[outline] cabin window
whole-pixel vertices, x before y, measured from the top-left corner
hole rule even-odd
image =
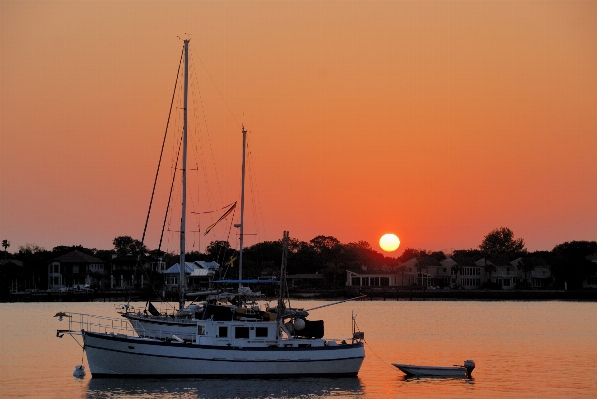
[[[358,277],[352,277],[352,282],[351,280],[352,286],[360,286],[360,278]]]
[[[77,265],[73,265],[72,268],[72,273],[79,273],[79,266]]]
[[[228,335],[228,328],[224,326],[221,326],[219,327],[218,336],[221,338],[227,337]]]
[[[389,277],[380,277],[380,285],[383,286],[389,286],[390,284],[390,282]]]
[[[256,337],[268,337],[268,328],[266,327],[257,327],[256,330],[256,334],[255,332]]]
[[[205,327],[201,325],[198,325],[198,330],[197,334],[200,335],[205,335]]]
[[[247,327],[235,327],[235,338],[249,338],[249,328]]]

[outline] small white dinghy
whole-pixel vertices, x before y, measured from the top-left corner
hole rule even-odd
[[[453,366],[449,367],[437,366],[422,366],[403,364],[392,364],[406,374],[407,376],[428,377],[465,377],[470,378],[475,365],[474,361],[470,360],[466,360],[463,366]]]

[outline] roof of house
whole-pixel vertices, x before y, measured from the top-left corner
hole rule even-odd
[[[163,274],[179,274],[180,272],[180,265],[181,264],[177,263],[172,266],[163,272]],[[193,262],[185,262],[185,273],[191,274],[194,270],[199,269],[201,269]]]
[[[462,267],[479,266],[478,263],[475,262],[474,258],[467,256],[462,256],[456,255],[451,258],[458,265]]]
[[[207,273],[218,269],[220,265],[216,262],[194,261],[196,262],[185,262],[185,273],[187,273],[194,277],[207,275]],[[163,274],[180,274],[180,267],[178,262],[163,272]],[[197,270],[205,270],[205,272],[200,272]]]
[[[204,269],[215,269],[215,270],[219,269],[220,266],[217,262],[213,261],[195,261],[194,263],[200,267]]]
[[[84,253],[78,250],[73,251],[68,253],[64,255],[54,258],[49,262],[73,263],[106,263],[100,259],[90,255]]]
[[[210,270],[208,269],[199,268],[195,269],[191,272],[190,277],[205,277],[211,274],[213,274],[214,273]]]
[[[0,266],[5,266],[11,264],[18,266],[23,266],[23,262],[19,260],[11,259],[0,259]]]
[[[440,262],[441,265],[445,267],[451,267],[456,265],[459,264],[450,257],[448,257]]]
[[[487,258],[487,264],[491,264],[497,266],[511,266],[511,264],[507,257],[506,257],[502,255],[494,255],[496,256],[491,256]],[[482,259],[477,262],[480,262],[484,260],[485,259]]]
[[[513,266],[518,267],[518,266],[521,261],[528,265],[530,265],[534,267],[549,267],[549,264],[541,258],[533,256],[529,256],[525,257],[520,257],[510,262]]]

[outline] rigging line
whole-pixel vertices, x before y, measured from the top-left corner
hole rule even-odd
[[[199,84],[197,79],[198,73],[195,72],[193,67],[193,76],[195,83],[196,88],[198,92],[199,102],[200,103],[206,132],[207,143],[209,148],[210,153],[214,171],[216,183],[218,188],[218,192],[220,199],[220,204],[222,201],[222,192],[221,187],[214,156],[213,147],[211,141],[211,137],[207,121],[206,115],[205,108]],[[206,188],[209,186],[205,172],[205,167],[204,170],[204,176],[206,180]],[[208,195],[210,195],[211,190],[208,190]],[[201,147],[202,149],[202,142],[200,142]],[[195,102],[196,100],[194,97],[193,99]]]
[[[192,212],[192,211],[189,213],[196,214],[206,214],[211,213],[228,208],[232,205],[234,204],[234,202],[214,210],[202,212]]]
[[[257,182],[257,175],[255,171],[255,167],[253,165],[253,161],[252,152],[250,148],[250,142],[249,139],[247,144],[250,163],[249,163],[252,186],[254,186],[255,196],[254,200],[257,205],[259,213],[259,220],[261,221],[261,225],[263,232],[259,231],[259,234],[263,233],[264,237],[266,234],[264,223],[263,210],[261,204],[259,189]],[[255,216],[257,216],[257,212],[255,212]]]
[[[255,222],[255,227],[258,235],[260,238],[259,220],[259,216],[257,212],[256,206],[258,198],[257,197],[256,190],[255,177],[253,173],[251,152],[249,149],[247,158],[249,173],[251,197],[251,206]]]
[[[170,122],[176,91],[177,86],[184,53],[184,47],[183,47],[176,76],[175,83],[168,115],[167,122],[165,130],[164,135],[159,157],[158,164],[155,176],[149,205],[145,223],[142,235],[141,244],[141,249],[143,246],[147,231],[148,224],[151,212],[160,169],[162,160]],[[135,267],[135,272],[140,268],[142,251],[140,251],[137,257],[137,261]]]
[[[206,67],[203,63],[201,59],[202,58],[196,57],[200,60],[199,61],[205,70],[212,83],[216,89],[216,90],[222,99],[230,113],[233,118],[238,126],[239,127],[241,127],[241,125],[238,121],[227,102],[226,101],[223,96],[215,82],[209,73],[209,72]]]
[[[170,107],[168,115],[166,127],[161,149],[156,174],[154,181],[150,202],[142,237],[141,244],[145,243],[144,242],[153,201],[157,182],[159,172],[163,154],[168,131],[168,129],[172,112],[178,81],[180,74],[180,66],[181,68],[184,52],[184,45],[180,59],[173,93]]]
[[[229,242],[232,227],[235,213],[236,212],[236,208],[235,207],[232,213],[232,218],[230,219],[230,223],[228,233],[226,240],[226,242]],[[225,259],[224,258],[226,253],[226,249],[223,249],[221,245],[220,247],[216,258],[217,261],[220,260],[220,255],[222,255],[222,261],[223,263]],[[222,250],[224,251],[222,254]]]
[[[177,169],[179,159],[180,151],[182,144],[182,137],[181,137],[177,154],[176,159],[175,167],[172,179],[166,210],[166,212],[163,223],[160,238],[158,249],[160,252],[162,243],[166,221],[168,216],[172,195],[173,189],[178,168]]]

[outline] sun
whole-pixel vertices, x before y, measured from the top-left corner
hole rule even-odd
[[[392,252],[396,250],[399,246],[400,244],[400,240],[395,234],[389,233],[382,236],[379,241],[379,244],[382,249],[387,252]]]

